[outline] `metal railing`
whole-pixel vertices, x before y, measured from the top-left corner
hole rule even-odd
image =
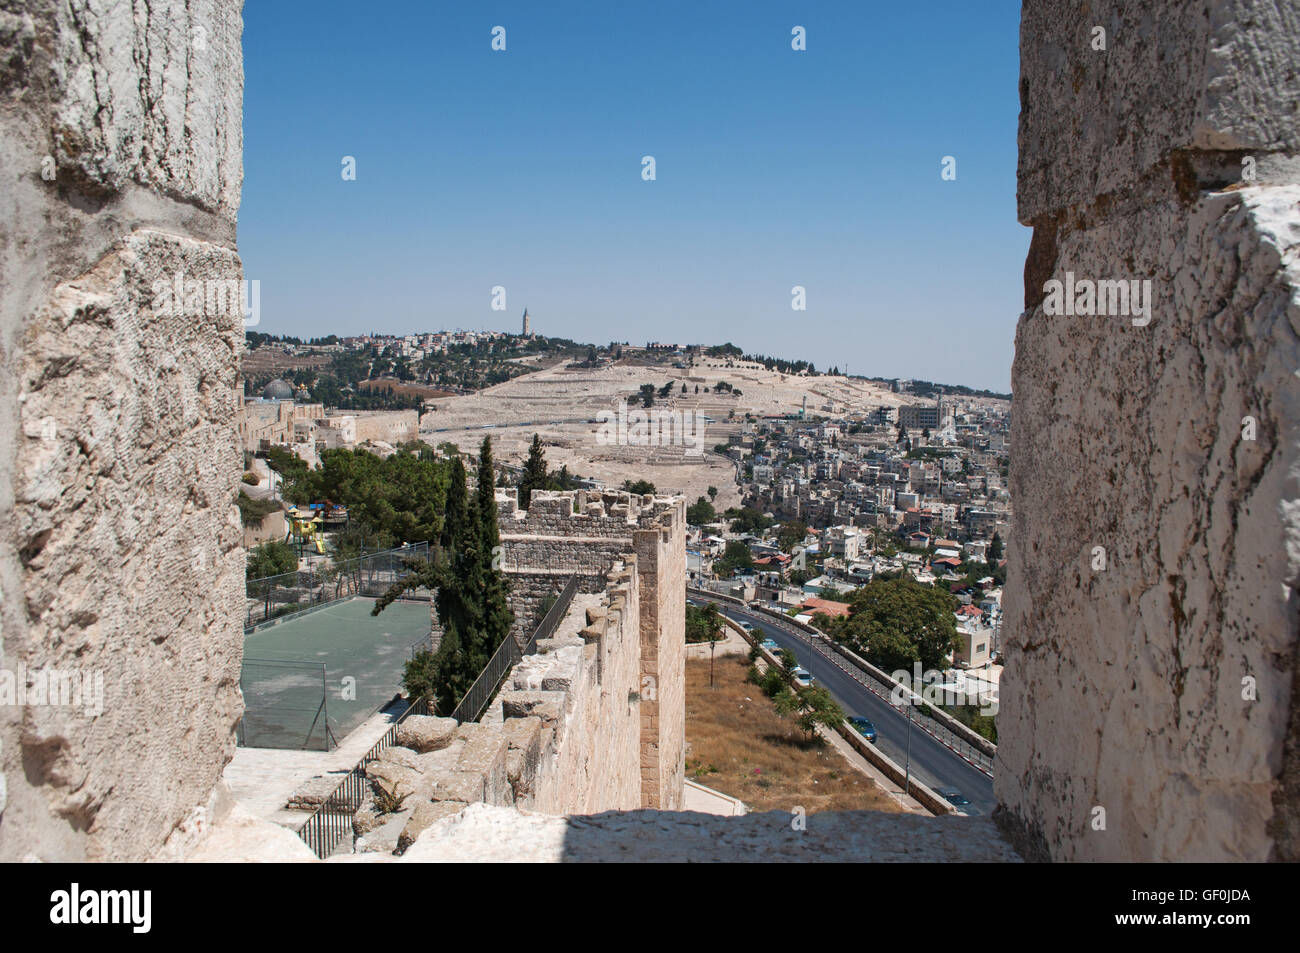
[[[521,654],[526,655],[533,654],[536,650],[536,645],[539,640],[552,637],[566,613],[579,584],[577,575],[570,578],[549,610],[524,647]]]
[[[538,640],[552,635],[567,612],[578,584],[578,576],[572,576],[566,584],[544,618],[521,649],[513,637],[508,637],[498,648],[471,687],[460,700],[451,716],[461,723],[477,721],[482,715],[509,670],[525,656],[535,653]]]
[[[399,726],[409,715],[425,715],[429,713],[428,696],[422,696],[409,706],[298,830],[298,834],[320,859],[328,857],[351,831],[353,818],[365,797],[367,786],[364,767],[377,759],[383,751],[394,745]],[[515,638],[507,637],[451,715],[461,722],[478,720],[508,670],[524,656],[535,652],[538,640],[552,636],[567,612],[578,585],[578,576],[572,576],[544,618],[521,650]]]
[[[343,780],[298,830],[298,835],[321,860],[327,858],[352,830],[353,817],[364,799],[366,791],[365,766],[376,760],[383,751],[394,745],[399,726],[411,715],[424,715],[428,713],[427,699],[423,695],[406,709],[354,767],[344,776]]]

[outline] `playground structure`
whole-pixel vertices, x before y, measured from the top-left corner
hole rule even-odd
[[[321,510],[313,508],[304,509],[293,506],[288,512],[289,528],[284,541],[297,544],[300,555],[307,545],[313,545],[318,553],[322,555],[326,553],[323,534],[323,515]]]

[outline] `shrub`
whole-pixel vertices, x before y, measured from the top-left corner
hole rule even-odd
[[[421,651],[404,664],[403,685],[409,697],[412,701],[426,695],[433,699],[438,683],[438,668],[434,654],[428,651]]]

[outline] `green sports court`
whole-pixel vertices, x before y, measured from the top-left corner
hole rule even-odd
[[[327,604],[245,633],[241,684],[246,708],[239,730],[239,744],[249,747],[331,749],[400,691],[404,663],[427,644],[431,627],[429,601],[396,601],[377,616],[370,615],[375,599],[356,597]]]

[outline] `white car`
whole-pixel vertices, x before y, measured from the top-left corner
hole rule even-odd
[[[811,684],[811,674],[801,666],[796,666],[792,672],[794,684],[799,687],[809,687]]]

